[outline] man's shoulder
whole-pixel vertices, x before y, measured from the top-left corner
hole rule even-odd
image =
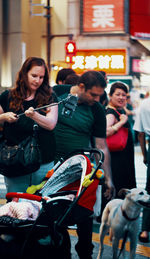
[[[104,110],[104,108],[100,102],[95,102],[93,106],[91,106],[95,109],[98,109],[96,108]]]
[[[99,113],[105,113],[105,109],[102,105],[101,103],[97,102],[95,102],[93,106],[91,106],[92,111],[97,113],[101,112]]]
[[[57,85],[53,86],[53,91],[57,94],[55,95],[60,96],[66,93],[70,93],[70,90],[72,86],[70,85],[66,85],[68,84],[64,85]]]

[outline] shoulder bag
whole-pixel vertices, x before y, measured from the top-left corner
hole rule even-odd
[[[33,132],[32,136],[28,136],[27,138],[17,145],[12,146],[8,145],[7,144],[6,140],[2,139],[0,143],[0,174],[1,174],[8,177],[13,177],[20,176],[32,173],[40,168],[41,160],[41,153],[39,147],[37,133],[38,129],[38,125],[34,124],[33,128]]]
[[[117,131],[117,132],[112,135],[107,137],[106,140],[110,153],[111,152],[123,151],[125,148],[127,144],[128,136],[128,128],[122,127]],[[115,110],[119,115],[121,114],[119,112]]]

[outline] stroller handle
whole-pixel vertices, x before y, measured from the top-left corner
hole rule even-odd
[[[99,162],[103,163],[104,161],[104,154],[102,150],[95,148],[84,148],[80,149],[77,149],[70,153],[66,155],[66,158],[65,156],[64,160],[68,158],[69,157],[73,156],[73,155],[81,153],[82,154],[87,155],[98,154],[99,156]]]
[[[42,197],[37,195],[25,193],[10,192],[6,194],[6,198],[8,199],[15,198],[20,198],[24,199],[35,200],[40,202],[44,199]]]

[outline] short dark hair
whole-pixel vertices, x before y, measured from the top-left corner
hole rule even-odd
[[[75,71],[73,69],[69,68],[62,68],[64,69],[59,70],[56,77],[56,83],[59,84],[59,81],[62,81],[62,84],[64,82],[67,76],[71,74],[75,74]]]
[[[116,89],[121,89],[127,94],[128,93],[128,89],[127,85],[119,81],[116,82],[111,85],[111,86],[110,90],[109,95],[112,96]]]
[[[105,106],[107,106],[108,102],[108,99],[106,91],[104,89],[104,93],[100,96],[100,103]]]
[[[76,74],[70,74],[66,77],[65,82],[65,84],[69,84],[73,86],[77,85],[79,80],[79,76]]]
[[[105,88],[106,86],[106,81],[101,73],[97,71],[91,70],[92,71],[88,71],[82,74],[79,80],[79,84],[82,83],[85,85],[85,89],[87,90],[92,88],[93,86],[102,87],[100,88]]]
[[[106,72],[102,70],[98,71],[102,74],[106,81],[107,77]]]

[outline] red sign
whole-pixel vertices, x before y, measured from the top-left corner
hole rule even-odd
[[[83,0],[83,32],[94,32],[98,33],[115,32],[124,32],[124,0],[92,0],[94,1],[88,0]]]
[[[66,63],[73,63],[73,59],[76,53],[76,43],[75,42],[70,40],[71,41],[66,42],[65,46],[66,54]]]
[[[76,43],[73,41],[68,41],[68,43],[67,41],[65,45],[66,53],[67,54],[71,54],[75,55],[76,51]]]
[[[143,39],[145,38],[149,39],[150,37],[150,1],[148,0],[142,0],[144,1],[138,0],[130,0],[130,34],[135,37]]]

